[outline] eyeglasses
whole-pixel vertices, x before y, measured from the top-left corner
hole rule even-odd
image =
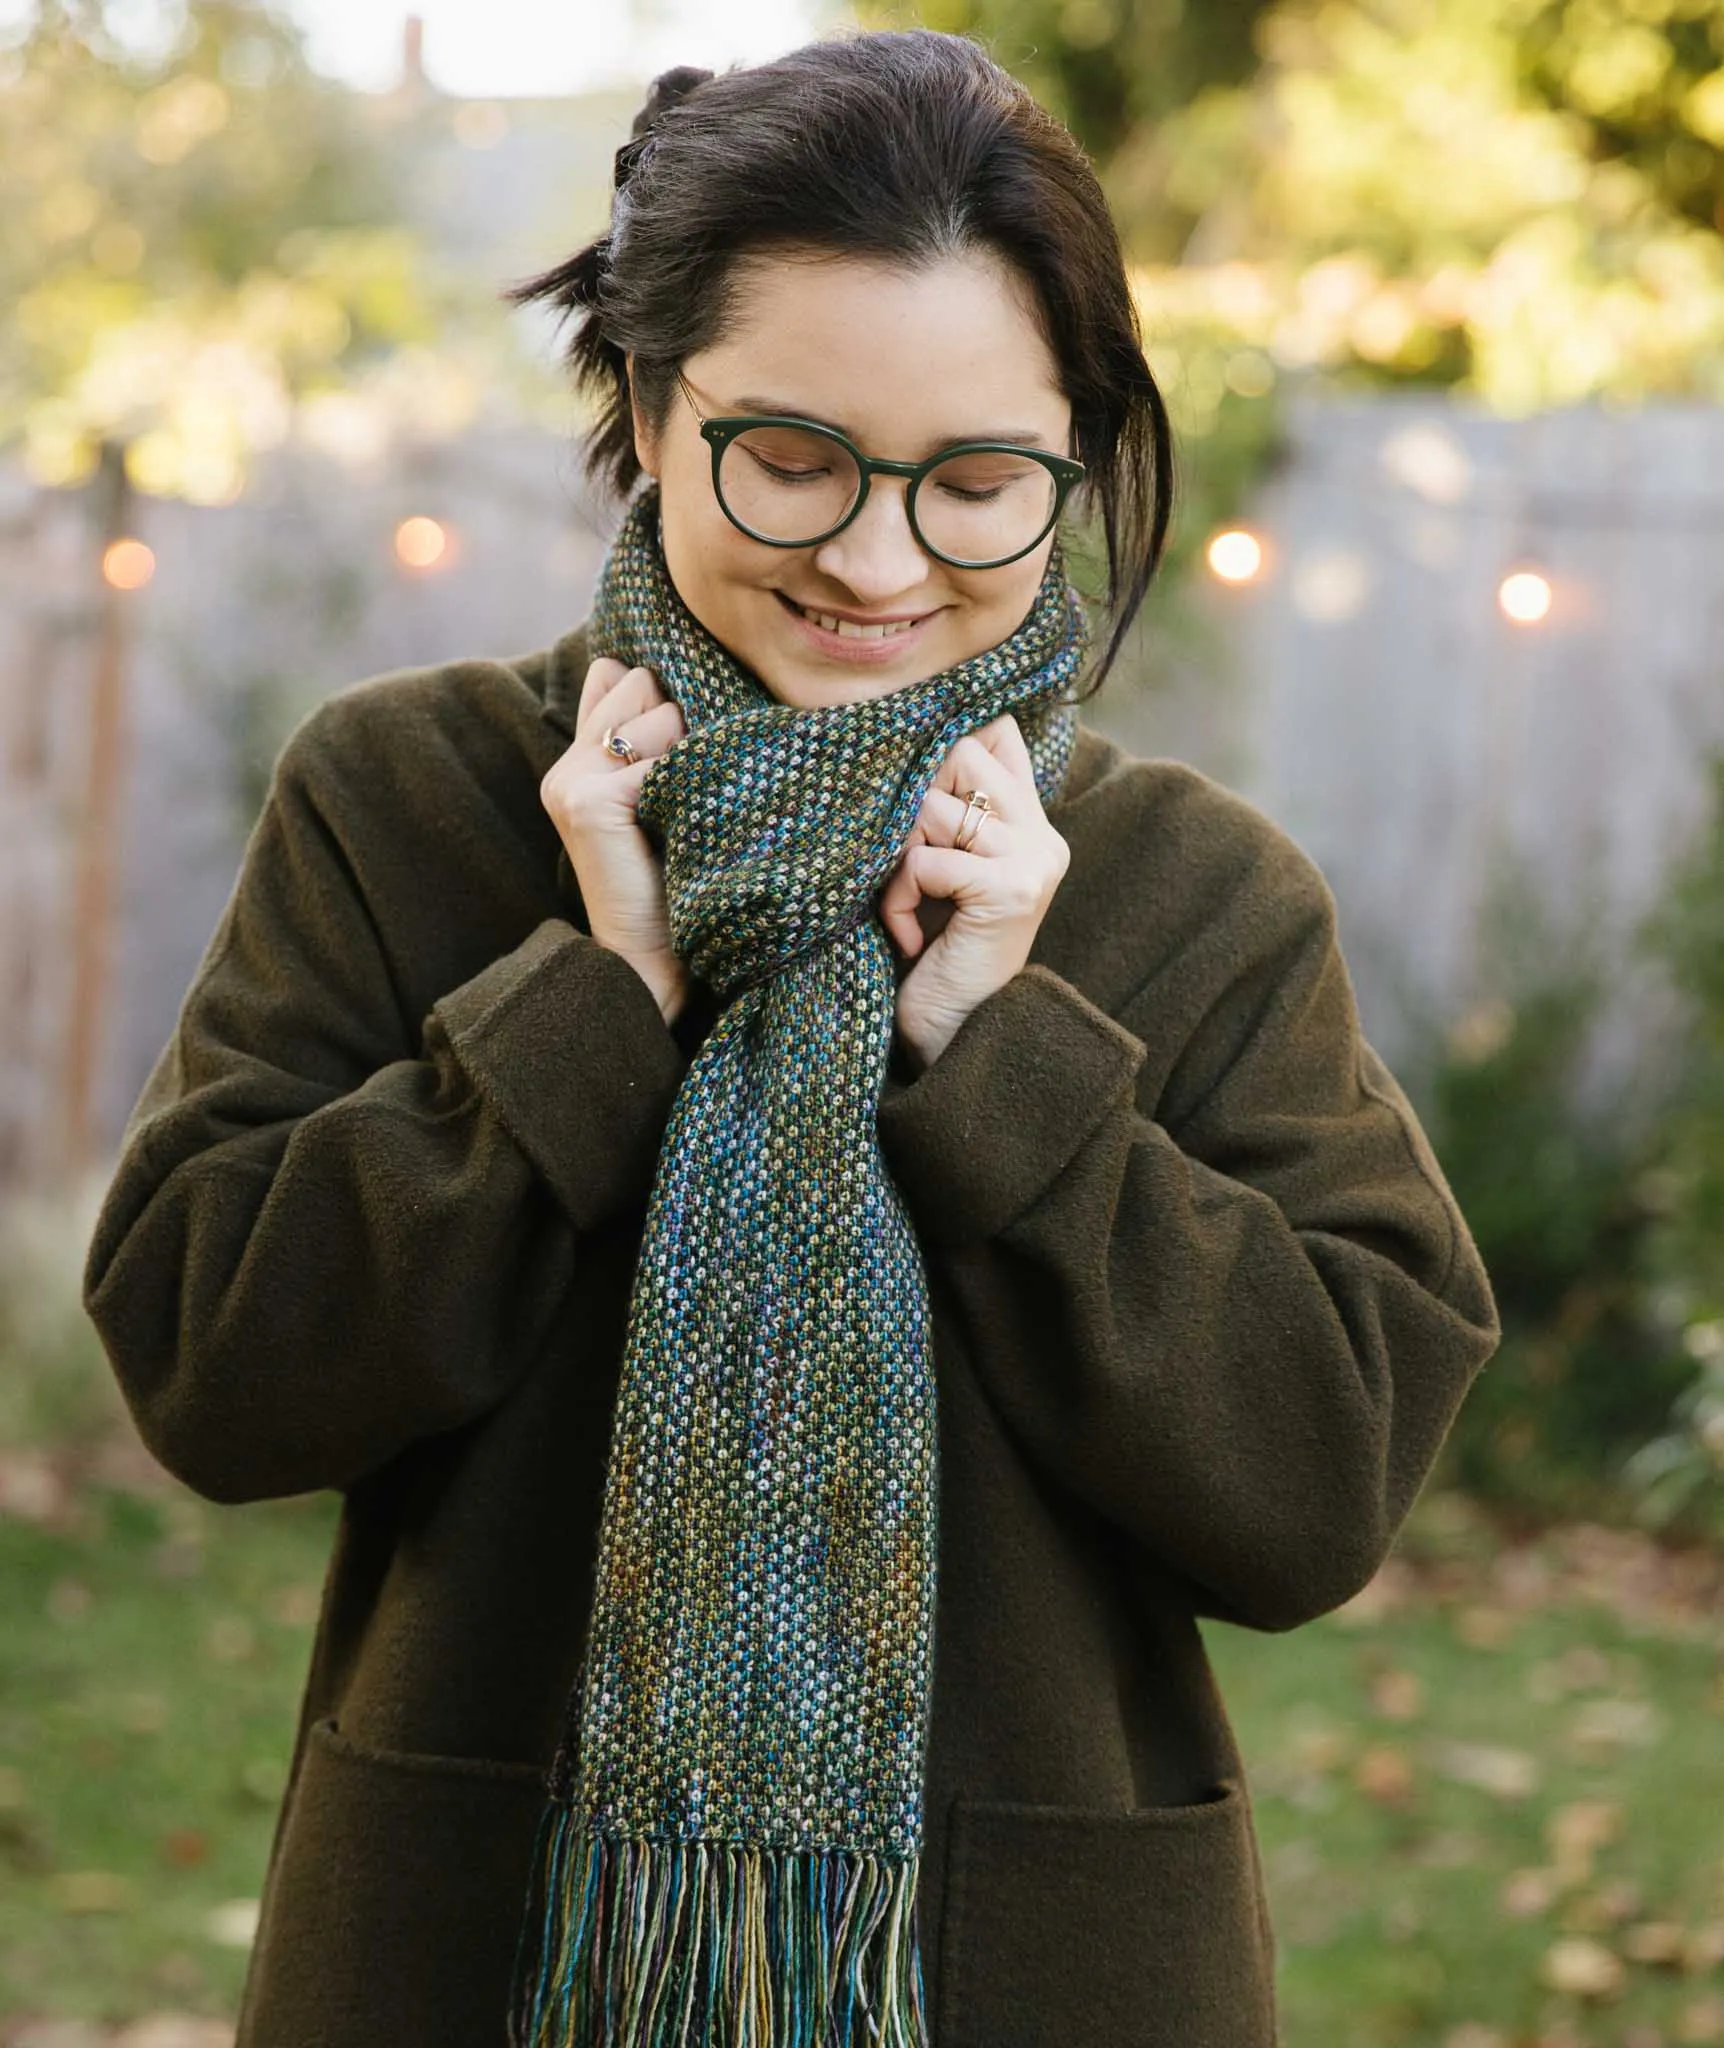
[[[906,512],[912,532],[925,553],[950,566],[971,569],[1005,566],[1033,550],[1054,527],[1070,491],[1086,474],[1083,463],[1046,451],[986,440],[956,444],[917,464],[868,457],[837,429],[794,417],[749,415],[704,417],[680,371],[676,379],[712,451],[713,484],[720,507],[732,524],[751,538],[774,547],[807,547],[832,538],[859,516],[875,474],[907,479]]]

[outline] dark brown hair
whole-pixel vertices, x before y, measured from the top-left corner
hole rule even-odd
[[[611,229],[555,268],[507,288],[506,299],[580,317],[564,358],[576,382],[600,402],[586,457],[589,474],[625,495],[638,479],[625,355],[633,351],[635,395],[648,422],[663,425],[680,363],[722,336],[738,259],[758,250],[796,248],[920,264],[978,247],[997,253],[1031,284],[1072,413],[1076,453],[1089,470],[1085,488],[1105,534],[1109,633],[1092,670],[1092,691],[1110,669],[1162,556],[1173,498],[1172,447],[1166,407],[1145,360],[1116,230],[1090,161],[1070,134],[972,40],[931,30],[871,32],[810,44],[773,62],[718,74],[683,66],[660,76],[617,157]]]

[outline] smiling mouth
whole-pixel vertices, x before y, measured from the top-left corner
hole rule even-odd
[[[786,606],[819,628],[845,638],[864,640],[881,640],[904,635],[922,623],[931,613],[908,619],[863,623],[800,604],[781,591],[775,593]]]

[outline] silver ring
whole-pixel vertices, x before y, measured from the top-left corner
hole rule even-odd
[[[606,727],[601,737],[601,745],[604,751],[614,758],[632,764],[641,758],[637,750],[629,740],[614,727]]]

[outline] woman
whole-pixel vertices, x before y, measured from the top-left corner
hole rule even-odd
[[[239,2030],[242,2048],[622,2043],[1263,2048],[1275,2039],[1271,1938],[1244,1774],[1196,1625],[1204,1615],[1281,1631],[1335,1607],[1376,1570],[1498,1330],[1481,1262],[1403,1094],[1361,1036],[1326,885],[1303,854],[1254,808],[1178,763],[1132,761],[1073,718],[1087,629],[1059,550],[1061,508],[1078,491],[1101,524],[1111,585],[1100,681],[1155,569],[1168,516],[1168,439],[1101,192],[1073,141],[970,43],[921,31],[822,43],[751,71],[667,74],[621,152],[610,234],[514,294],[576,317],[572,366],[600,402],[594,467],[632,500],[585,625],[527,660],[452,662],[341,691],[289,739],[229,905],[135,1116],[90,1252],[86,1297],[148,1443],[189,1485],[224,1502],[336,1487],[343,1506]]]

